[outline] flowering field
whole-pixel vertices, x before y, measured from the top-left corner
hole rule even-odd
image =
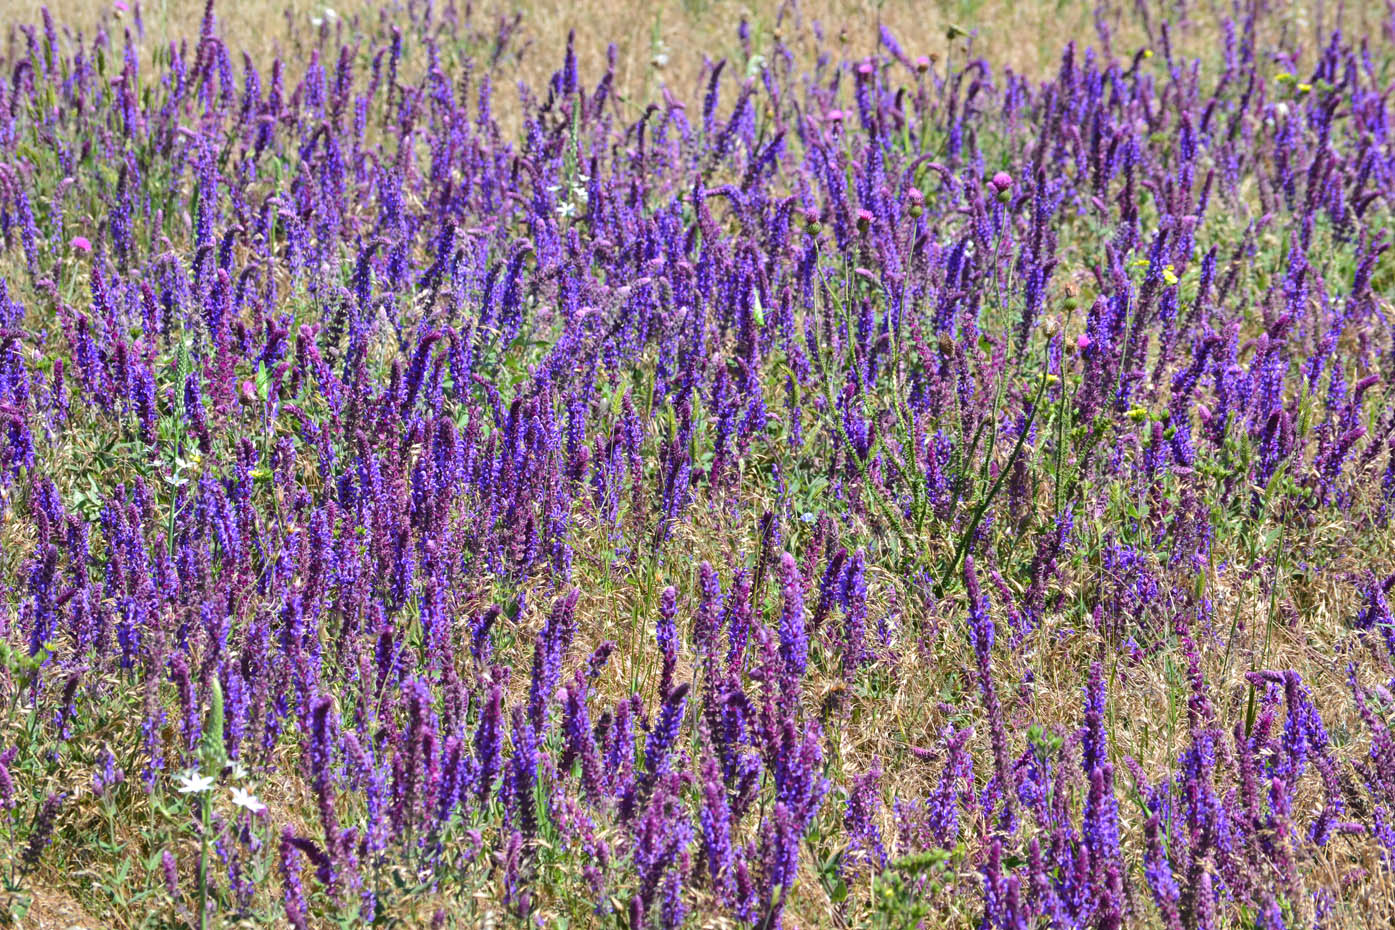
[[[871,928],[1376,928],[1395,918],[1395,339],[1392,331],[1395,13],[1154,1],[1096,7],[1050,68],[1018,71],[978,49],[973,26],[936,22],[933,50],[865,20],[851,33],[789,3],[741,18],[717,56],[653,41],[639,71],[577,39],[529,81],[529,21],[416,2],[373,13],[286,17],[273,48],[225,36],[211,0],[200,21],[126,5],[3,24],[0,83],[0,920],[33,927],[432,926]]]

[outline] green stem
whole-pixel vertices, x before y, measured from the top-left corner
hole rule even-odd
[[[207,874],[209,845],[208,838],[211,830],[209,801],[206,797],[203,801],[202,820],[201,852],[199,874],[199,904],[198,925],[201,930],[206,930],[207,924]]]
[[[994,499],[1002,484],[1010,473],[1021,451],[1027,434],[1035,418],[1047,381],[1044,373],[1028,414],[1007,462],[985,496],[976,507],[970,522],[940,583],[940,590],[945,591],[968,547],[985,511]]]

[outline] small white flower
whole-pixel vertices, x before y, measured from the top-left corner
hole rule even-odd
[[[247,769],[243,763],[239,760],[233,760],[230,764],[230,774],[232,778],[239,780],[245,778],[249,774]]]
[[[563,218],[570,218],[575,215],[576,209],[575,205],[569,202],[565,202],[558,205],[557,210],[558,215]]]
[[[191,769],[176,776],[176,780],[179,784],[179,792],[186,794],[207,792],[213,788],[214,778],[210,776],[201,776],[196,769]]]
[[[260,813],[267,808],[254,794],[235,787],[232,790],[232,803],[236,806],[244,808],[254,814]]]

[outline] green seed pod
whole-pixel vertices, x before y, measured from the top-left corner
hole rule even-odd
[[[226,754],[224,740],[224,697],[219,677],[215,673],[210,680],[209,705],[202,740],[201,750],[206,770],[215,773],[221,771],[226,761]]]

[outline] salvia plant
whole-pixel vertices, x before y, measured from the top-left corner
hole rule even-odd
[[[791,0],[742,25],[729,57],[706,61],[697,86],[623,86],[618,53],[567,46],[560,68],[543,84],[514,81],[524,27],[428,2],[293,25],[283,54],[230,46],[210,0],[200,23],[154,30],[136,2],[95,23],[8,24],[0,67],[0,866],[7,917],[40,920],[58,898],[108,926],[425,926],[1183,928],[1381,926],[1395,915],[1395,434],[1391,232],[1394,15],[1385,8],[1303,21],[1269,2],[1104,4],[1051,72],[1022,74],[975,55],[972,30],[949,27],[946,56],[903,46],[890,27],[840,43]]]

